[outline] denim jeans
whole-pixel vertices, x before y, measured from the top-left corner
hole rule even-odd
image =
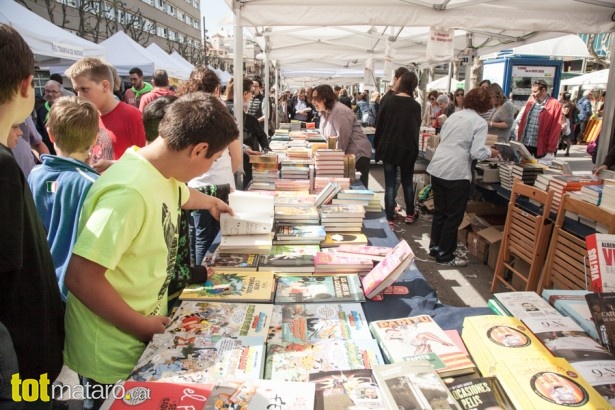
[[[388,220],[393,220],[395,216],[395,212],[397,188],[397,172],[399,168],[401,179],[401,185],[406,206],[406,215],[414,215],[413,173],[415,161],[407,161],[409,162],[399,167],[389,163],[383,163],[384,168],[385,188],[385,194],[384,198],[385,206],[385,213]]]
[[[437,252],[436,260],[439,262],[447,262],[454,259],[454,255],[457,245],[457,231],[462,221],[468,200],[471,182],[468,180],[446,180],[433,176],[431,177],[434,205],[434,212],[431,230],[430,249],[435,249]]]
[[[212,217],[208,210],[195,210],[191,212],[191,217],[189,218],[190,238],[190,246],[196,266],[201,264],[209,248],[215,239],[220,229],[219,221]]]

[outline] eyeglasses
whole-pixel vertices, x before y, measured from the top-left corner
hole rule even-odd
[[[464,94],[463,93],[459,93],[454,95],[457,97],[460,96],[464,96]]]

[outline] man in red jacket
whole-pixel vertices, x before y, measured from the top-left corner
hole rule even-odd
[[[158,98],[164,96],[172,96],[176,94],[173,91],[169,89],[169,82],[168,75],[166,71],[162,69],[159,69],[154,72],[152,79],[152,82],[154,87],[153,90],[147,93],[141,97],[139,105],[139,110],[143,113],[146,106]]]
[[[538,158],[543,157],[547,154],[556,152],[560,138],[561,128],[561,113],[562,109],[561,105],[557,99],[553,98],[548,94],[546,81],[542,80],[535,80],[532,86],[532,91],[531,96],[528,100],[519,123],[518,136],[519,141],[523,143],[531,154]]]

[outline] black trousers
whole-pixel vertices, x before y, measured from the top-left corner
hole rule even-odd
[[[446,180],[432,176],[431,181],[434,203],[434,211],[432,223],[430,245],[430,250],[436,250],[437,254],[436,259],[439,262],[447,262],[454,259],[454,253],[457,247],[457,231],[463,219],[464,214],[469,197],[471,182],[468,180]]]
[[[367,189],[368,187],[369,176],[370,162],[370,158],[366,157],[361,157],[356,159],[355,166],[355,170],[359,171],[361,175],[360,180]]]

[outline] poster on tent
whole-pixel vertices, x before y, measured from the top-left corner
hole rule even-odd
[[[531,94],[531,90],[533,82],[539,79],[544,80],[547,84],[549,92],[552,93],[556,71],[556,66],[526,65],[513,65],[511,72],[511,93],[513,105],[519,109],[524,106],[527,100]]]
[[[454,30],[434,27],[431,26],[426,48],[426,57],[427,61],[449,61],[453,59],[454,55],[454,43],[453,45]]]
[[[364,90],[373,90],[376,88],[375,83],[374,64],[373,57],[370,56],[366,61],[364,69]]]

